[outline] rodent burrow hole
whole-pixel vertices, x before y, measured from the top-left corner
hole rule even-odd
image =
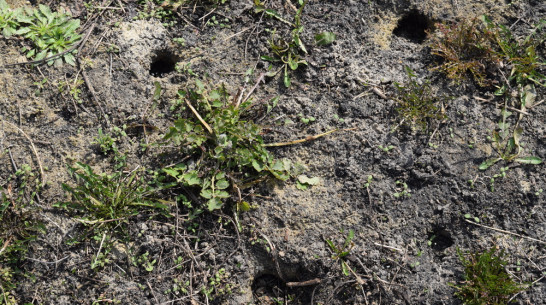
[[[403,16],[398,22],[397,27],[393,31],[393,35],[407,39],[415,43],[423,43],[427,36],[427,32],[433,28],[433,23],[427,16],[420,12],[416,10],[411,10]]]
[[[179,60],[178,56],[177,56],[172,52],[168,50],[160,50],[155,53],[152,57],[152,61],[151,61],[149,73],[155,77],[163,77],[169,73],[175,71],[176,64]]]

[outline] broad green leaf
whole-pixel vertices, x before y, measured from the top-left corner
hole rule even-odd
[[[263,164],[261,163],[260,163],[254,159],[252,161],[252,165],[254,169],[258,172],[261,172],[264,168]]]
[[[354,230],[352,229],[350,229],[347,237],[344,243],[344,249],[348,247],[349,246],[351,242],[354,237]]]
[[[537,165],[542,163],[543,162],[540,158],[531,156],[529,157],[516,158],[514,161],[520,163],[524,164],[528,164]]]
[[[341,261],[342,269],[342,271],[345,276],[349,276],[350,274],[349,270],[349,266],[347,265],[345,261]]]
[[[212,191],[209,189],[202,189],[200,194],[202,197],[207,199],[211,199],[213,194],[212,195]]]
[[[156,81],[154,81],[154,88],[153,100],[155,101],[159,101],[161,94],[162,88],[160,83]]]
[[[183,175],[183,178],[185,182],[186,182],[188,186],[198,185],[201,183],[201,179],[199,178],[197,173],[194,171],[193,171]]]
[[[250,205],[249,203],[245,201],[242,201],[237,203],[237,207],[239,211],[246,212],[250,210]]]
[[[309,187],[309,185],[305,183],[302,183],[298,181],[296,181],[296,188],[303,191],[307,190]]]
[[[207,207],[209,211],[212,211],[220,209],[222,206],[223,205],[220,199],[216,198],[213,198],[207,201]]]
[[[64,59],[69,65],[74,66],[76,65],[75,61],[75,57],[70,53],[68,53],[64,55]]]
[[[229,182],[227,180],[223,179],[217,181],[215,187],[220,190],[225,189],[229,187]]]
[[[293,38],[294,41],[297,46],[306,54],[308,53],[305,47],[305,46],[301,40],[299,36],[299,34],[295,34]]]
[[[288,64],[291,69],[292,70],[296,70],[298,67],[298,62],[295,61],[291,59],[288,62]]]
[[[334,42],[336,38],[336,35],[332,32],[321,32],[323,33],[316,34],[315,37],[315,44],[319,45],[320,46],[328,45]]]
[[[280,61],[279,59],[269,56],[264,55],[259,57],[261,58],[261,59],[265,61],[276,62]]]
[[[526,85],[523,89],[521,101],[523,110],[526,108],[532,107],[536,99],[537,95],[535,88],[532,84],[528,84],[530,85]]]
[[[499,161],[503,159],[499,158],[496,158],[494,159],[489,159],[485,161],[479,165],[479,170],[485,170]]]
[[[218,180],[225,178],[226,175],[224,171],[223,173],[222,171],[220,172],[215,175],[215,179]]]
[[[228,192],[224,191],[217,191],[219,192],[215,193],[215,197],[220,198],[229,198],[230,196]]]
[[[318,177],[316,177],[310,178],[305,175],[302,175],[298,176],[298,181],[305,184],[312,185],[316,185],[320,182],[320,178]]]

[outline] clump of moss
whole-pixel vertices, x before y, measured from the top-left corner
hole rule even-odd
[[[479,86],[486,87],[492,85],[491,79],[487,77],[487,67],[500,60],[495,50],[496,41],[494,29],[485,25],[478,17],[471,20],[464,20],[450,25],[443,23],[436,23],[437,31],[431,37],[430,45],[432,54],[441,57],[444,61],[440,64],[432,69],[446,73],[447,77],[459,84],[470,73]]]
[[[509,275],[505,268],[507,264],[504,251],[497,252],[497,249],[494,247],[483,252],[477,252],[465,255],[458,248],[457,252],[464,267],[465,279],[460,285],[451,285],[457,289],[455,295],[468,305],[502,305],[507,304],[511,296],[524,290],[523,286],[515,282]]]
[[[417,76],[407,65],[405,68],[408,80],[408,81],[403,84],[395,83],[397,94],[395,98],[398,104],[396,108],[397,111],[402,120],[401,124],[411,127],[417,127],[423,130],[425,130],[431,120],[440,120],[445,118],[445,115],[438,106],[445,98],[436,96],[433,91],[430,83],[427,79],[420,84],[417,80]]]

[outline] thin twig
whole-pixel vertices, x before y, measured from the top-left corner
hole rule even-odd
[[[213,133],[212,129],[208,123],[206,123],[197,111],[191,104],[189,101],[190,100],[185,99],[186,103],[190,109],[191,109],[194,114],[203,125],[208,131],[211,135]]]
[[[106,233],[103,233],[103,236],[101,241],[99,247],[95,260],[95,263],[94,261],[93,265],[96,264],[96,263],[99,258],[100,253],[102,249],[103,243],[105,239],[106,235]]]
[[[291,288],[296,287],[302,287],[316,285],[321,283],[321,279],[320,278],[316,278],[310,280],[298,282],[288,282],[287,281],[286,286]]]
[[[385,245],[377,243],[374,242],[374,245],[389,249],[397,251],[401,253],[406,253],[401,249],[390,246]]]
[[[474,96],[475,99],[481,101],[488,103],[493,103],[498,108],[506,107],[506,108],[511,110],[522,114],[529,115],[529,113],[525,111],[509,106],[501,106],[491,100],[486,99],[476,96]]]
[[[311,136],[307,136],[306,138],[287,142],[281,142],[273,143],[263,144],[264,147],[276,147],[292,145],[312,141],[330,134],[337,131],[348,131],[358,129],[356,128],[351,128],[347,129],[341,129],[343,130],[338,129],[334,129],[317,135]]]
[[[250,90],[246,96],[241,102],[242,103],[246,102],[249,98],[251,95],[259,85],[260,82],[264,82],[265,84],[264,76],[265,78],[265,73],[261,73],[258,78],[255,84]],[[240,104],[236,105],[238,107],[239,105]]]
[[[51,265],[55,264],[55,265],[69,258],[71,256],[66,256],[62,258],[54,261],[48,262],[49,261],[44,261],[28,257],[25,257],[25,259],[26,259],[40,263],[47,265]]]
[[[502,233],[511,235],[526,239],[544,244],[546,244],[546,242],[541,240],[529,237],[516,233],[496,228],[491,227],[474,222],[467,219],[465,219],[465,221],[471,224],[495,231]]]
[[[236,33],[225,38],[224,39],[223,41],[225,42],[226,41],[243,33],[252,28],[253,27],[248,27],[242,30],[237,33]]]

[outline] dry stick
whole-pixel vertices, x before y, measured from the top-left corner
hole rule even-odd
[[[96,263],[99,258],[100,253],[102,249],[103,243],[106,236],[106,233],[103,233],[103,236],[101,241],[99,247],[96,257],[95,262]]]
[[[17,164],[16,163],[12,155],[10,147],[7,148],[8,152],[8,153],[10,157],[11,162],[15,172],[19,171],[18,170]]]
[[[239,32],[229,36],[222,41],[226,41],[243,33],[252,28],[253,27],[248,27],[240,31]]]
[[[284,146],[293,145],[310,141],[323,137],[337,131],[348,131],[358,129],[356,128],[350,128],[348,129],[335,129],[313,136],[307,136],[306,138],[287,142],[281,142],[264,144],[261,146],[268,147],[277,147]]]
[[[546,244],[546,242],[541,240],[529,237],[519,234],[504,230],[496,228],[491,227],[484,225],[476,223],[467,219],[465,219],[466,222],[485,228],[502,233],[511,235],[526,239],[544,244]]]
[[[272,256],[272,260],[274,261],[277,273],[279,277],[282,281],[286,281],[281,271],[281,269],[278,260],[278,253],[276,248],[274,244],[272,244],[268,237],[262,232],[259,229],[258,232],[267,242],[270,248],[270,249]]]
[[[297,287],[302,287],[316,285],[321,283],[321,279],[320,278],[316,278],[310,280],[298,282],[288,282],[287,281],[286,286],[290,288]]]
[[[185,99],[186,103],[190,109],[191,109],[194,114],[203,125],[208,131],[211,135],[213,132],[209,124],[204,121],[200,115],[187,99]]]
[[[405,254],[405,252],[401,249],[390,246],[385,245],[377,243],[374,242],[373,244],[377,246],[378,246],[392,250],[393,250],[403,253],[401,254]]]
[[[530,109],[531,109],[545,102],[546,100],[542,100],[534,104],[527,108]]]
[[[156,302],[156,304],[159,304],[159,302],[153,290],[151,285],[150,284],[148,280],[146,280],[147,285],[149,288]]]
[[[250,90],[246,96],[241,102],[242,103],[246,102],[250,97],[251,95],[259,85],[261,81],[265,83],[264,76],[265,78],[265,73],[261,73],[258,78],[255,84]],[[236,106],[238,107],[240,103],[238,101],[238,104]]]
[[[27,139],[30,142],[32,150],[36,157],[38,165],[40,170],[41,180],[41,186],[45,186],[46,181],[46,177],[43,169],[41,161],[33,142],[31,138],[21,129],[17,126],[7,121],[3,121],[5,122],[13,127],[23,134]]]
[[[472,96],[475,98],[474,99],[485,102],[489,103],[493,103],[498,108],[502,108],[497,104],[492,101],[493,100],[489,100],[476,96]],[[522,114],[529,115],[529,113],[525,111],[509,106],[506,106],[506,108],[511,110]]]

